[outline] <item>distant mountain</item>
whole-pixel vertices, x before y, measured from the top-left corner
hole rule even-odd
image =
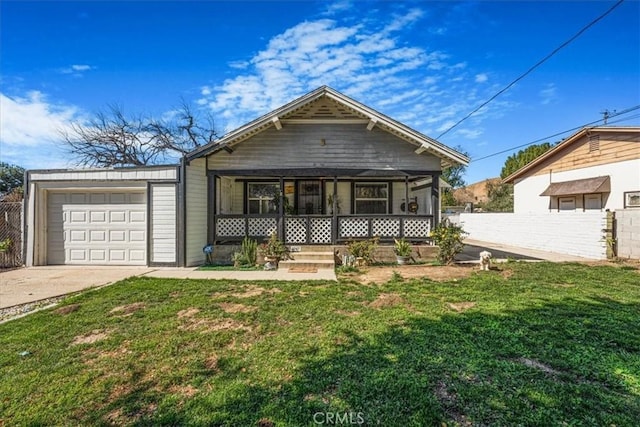
[[[479,203],[486,203],[488,200],[488,191],[487,186],[489,183],[493,184],[497,184],[501,182],[501,178],[488,178],[488,179],[462,187],[453,191],[453,196],[459,204],[463,205],[469,201],[475,205]]]

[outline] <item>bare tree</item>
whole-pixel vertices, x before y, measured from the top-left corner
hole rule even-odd
[[[208,114],[203,120],[195,114],[189,105],[183,101],[180,107],[163,119],[140,116],[126,116],[119,106],[110,106],[106,112],[100,112],[87,122],[73,124],[69,130],[61,132],[63,140],[80,165],[87,166],[137,166],[163,163],[171,156],[182,155],[218,139],[212,116]]]

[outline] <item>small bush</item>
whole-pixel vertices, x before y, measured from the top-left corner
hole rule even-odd
[[[367,240],[350,240],[347,244],[348,253],[357,258],[362,258],[365,264],[370,265],[374,262],[374,253],[378,245],[379,237],[375,237]]]
[[[453,263],[455,255],[462,252],[464,247],[463,240],[464,236],[467,234],[460,225],[452,224],[445,220],[431,231],[430,235],[434,243],[438,248],[437,258],[439,262],[447,265]]]

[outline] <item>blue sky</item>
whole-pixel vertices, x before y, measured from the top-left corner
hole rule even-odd
[[[500,90],[616,3],[612,1],[484,1],[462,2],[404,1],[297,1],[99,2],[95,1],[47,2],[1,1],[0,6],[0,160],[30,168],[73,167],[74,161],[58,142],[59,132],[116,103],[130,114],[170,114],[184,99],[198,109],[212,112],[222,134],[325,84],[434,138]],[[603,109],[620,111],[640,104],[640,1],[628,0],[482,110],[439,139],[451,147],[459,146],[476,159],[601,119]],[[465,179],[470,183],[498,175],[509,152],[470,163]],[[618,125],[639,125],[640,110],[616,118]],[[571,133],[548,139],[556,142]]]

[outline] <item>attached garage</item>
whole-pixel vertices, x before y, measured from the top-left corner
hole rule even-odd
[[[91,264],[146,265],[146,232],[147,228],[146,211],[146,195],[144,191],[94,191],[81,192],[49,191],[47,198],[47,264]]]
[[[129,168],[83,171],[63,170],[29,171],[27,179],[26,236],[26,265],[115,265],[128,266],[143,265],[178,265],[178,211],[179,177],[178,166],[164,167]]]

